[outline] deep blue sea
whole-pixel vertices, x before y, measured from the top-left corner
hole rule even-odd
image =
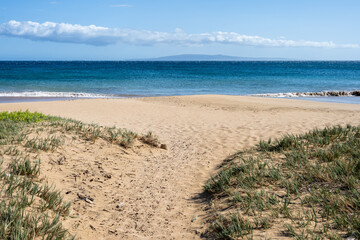
[[[147,62],[125,61],[20,61],[0,61],[0,97],[4,98],[28,99],[34,97],[44,97],[44,99],[61,98],[73,98],[150,96],[186,95],[201,94],[217,94],[240,95],[267,94],[274,97],[289,97],[294,95],[281,93],[316,92],[338,90],[351,91],[360,89],[360,62],[330,61],[323,62],[319,61],[275,61],[263,62],[259,61],[253,62]],[[349,102],[360,102],[360,97],[339,97],[328,101]],[[322,100],[327,98],[317,98],[313,100]]]

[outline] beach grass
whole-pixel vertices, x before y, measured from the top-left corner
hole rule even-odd
[[[287,135],[279,139],[262,141],[254,148],[239,152],[225,161],[217,175],[208,180],[203,190],[209,194],[212,211],[212,223],[206,234],[211,237],[222,239],[231,239],[240,238],[251,239],[255,236],[266,236],[267,232],[278,237],[287,237],[297,239],[341,239],[347,237],[360,239],[360,128],[348,125],[315,129],[305,134],[299,135]]]
[[[41,113],[24,111],[16,112],[0,112],[0,239],[74,239],[75,237],[63,226],[62,222],[71,216],[71,202],[65,201],[63,195],[56,188],[41,177],[41,163],[40,154],[45,151],[50,154],[63,146],[65,139],[80,139],[91,144],[100,139],[124,148],[129,148],[137,141],[154,146],[148,135],[139,135],[129,130],[104,127],[93,124],[88,124],[78,121],[45,115]],[[158,139],[152,135],[153,139]]]

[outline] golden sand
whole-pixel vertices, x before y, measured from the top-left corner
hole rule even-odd
[[[200,196],[205,181],[216,172],[217,166],[228,156],[243,148],[253,146],[261,139],[275,138],[287,133],[302,133],[314,128],[342,124],[360,125],[360,105],[313,102],[297,100],[213,95],[197,96],[165,97],[127,99],[106,99],[0,104],[0,111],[24,110],[37,111],[47,114],[80,120],[89,123],[97,123],[104,126],[115,126],[132,130],[139,133],[153,132],[168,146],[168,150],[163,150],[144,147],[125,150],[105,143],[90,144],[77,147],[75,143],[66,145],[59,153],[67,154],[67,164],[51,167],[50,158],[45,159],[43,172],[62,192],[73,191],[66,197],[77,199],[76,190],[83,189],[95,197],[95,204],[74,203],[74,211],[79,214],[78,218],[68,220],[69,224],[75,224],[77,236],[82,239],[200,239],[200,233],[206,229],[206,204]],[[99,165],[106,174],[110,174],[112,178],[105,180],[97,176]],[[75,175],[81,176],[75,180]]]

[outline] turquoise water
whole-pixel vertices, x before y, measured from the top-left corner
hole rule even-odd
[[[274,62],[145,62],[125,61],[113,62],[71,61],[62,62],[58,61],[53,62],[39,61],[1,61],[0,66],[0,98],[20,98],[25,99],[30,97],[65,98],[73,98],[151,96],[209,94],[245,95],[260,94],[270,94],[270,96],[283,96],[287,97],[290,95],[276,95],[280,93],[313,92],[336,90],[352,91],[360,89],[360,62],[298,62],[294,61]],[[356,102],[357,97],[352,97],[345,101]]]

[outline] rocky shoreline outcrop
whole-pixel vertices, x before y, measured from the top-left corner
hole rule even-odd
[[[305,92],[285,93],[279,93],[259,94],[255,94],[251,96],[254,96],[273,97],[329,97],[348,96],[360,96],[360,90],[355,90],[353,91],[331,91],[311,92]]]

